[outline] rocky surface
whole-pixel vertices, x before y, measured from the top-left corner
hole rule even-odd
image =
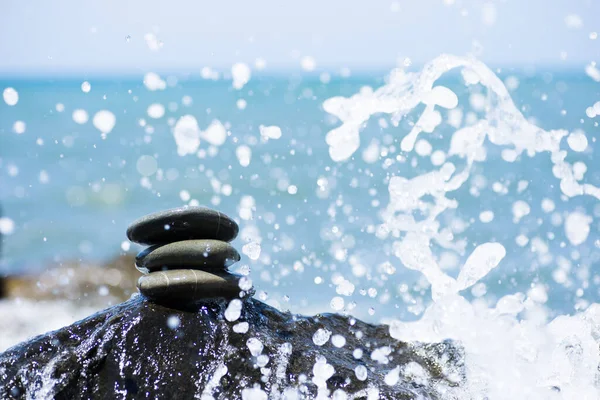
[[[227,301],[208,301],[192,309],[176,310],[146,301],[141,295],[105,310],[72,325],[37,337],[0,354],[0,398],[5,399],[92,399],[119,398],[186,399],[190,398],[212,399],[288,399],[315,398],[317,394],[351,399],[434,399],[460,382],[463,376],[461,352],[449,343],[424,345],[403,343],[389,337],[389,327],[370,325],[348,317],[328,314],[314,317],[304,317],[281,312],[254,299]]]

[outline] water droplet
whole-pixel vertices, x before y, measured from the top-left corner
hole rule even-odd
[[[312,337],[314,343],[318,346],[323,346],[329,339],[332,333],[329,330],[320,328],[314,333],[313,338]]]
[[[81,85],[81,90],[85,93],[89,93],[91,89],[91,85],[88,81],[84,81]]]
[[[170,329],[174,330],[178,328],[179,328],[181,322],[179,317],[175,315],[171,315],[167,320],[167,325]]]

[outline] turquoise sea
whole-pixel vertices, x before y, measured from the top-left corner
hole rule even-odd
[[[351,96],[365,86],[380,87],[386,78],[383,72],[360,72],[346,78],[332,73],[330,81],[325,83],[317,75],[290,73],[254,76],[240,91],[233,88],[230,80],[203,80],[198,74],[166,76],[166,90],[148,91],[141,76],[26,78],[0,77],[0,90],[12,86],[20,96],[15,107],[0,101],[0,202],[3,215],[15,223],[11,233],[3,236],[0,274],[35,272],[66,260],[106,260],[129,249],[124,230],[131,221],[147,213],[187,204],[193,199],[236,218],[243,232],[262,237],[260,258],[254,261],[245,255],[238,267],[249,266],[259,297],[279,302],[283,307],[305,312],[327,310],[341,276],[357,286],[345,302],[357,301],[356,315],[370,319],[391,316],[410,318],[421,312],[427,289],[418,273],[404,268],[386,240],[378,239],[371,228],[382,222],[379,213],[389,200],[387,185],[390,175],[412,176],[431,165],[427,158],[411,152],[404,163],[386,167],[383,159],[400,155],[398,143],[409,130],[415,116],[410,116],[395,127],[372,118],[361,137],[361,147],[350,162],[336,163],[329,157],[325,134],[340,123],[321,108],[324,100],[334,96]],[[466,227],[455,232],[467,241],[467,250],[487,241],[500,241],[508,251],[505,260],[484,281],[490,301],[517,291],[525,292],[534,284],[546,285],[550,309],[569,314],[586,302],[600,302],[600,205],[595,198],[581,196],[567,200],[561,193],[548,155],[522,156],[514,163],[501,161],[499,148],[489,147],[488,159],[477,166],[469,184],[454,193],[461,205],[447,217],[459,219]],[[523,113],[545,129],[584,130],[589,144],[585,152],[569,155],[570,162],[580,161],[586,164],[585,182],[600,186],[600,163],[597,159],[600,117],[590,119],[584,111],[600,99],[600,85],[589,78],[583,70],[540,70],[502,69],[497,74],[519,84],[510,94]],[[215,147],[203,140],[200,145],[201,155],[179,156],[171,128],[178,118],[188,114],[195,116],[202,130],[218,119],[229,131],[225,143]],[[581,245],[573,246],[555,219],[577,210],[593,218],[588,237]],[[114,129],[103,138],[92,122],[95,112],[108,109],[117,117]],[[371,163],[362,158],[362,151],[374,140],[398,150]],[[447,149],[452,127],[446,123],[426,137],[434,149]],[[469,89],[462,83],[460,75],[449,75],[442,82],[458,94],[461,102],[468,102]],[[531,211],[515,224],[511,208],[516,200],[526,201]],[[260,125],[281,127],[281,139],[261,140]],[[241,166],[235,151],[241,144],[250,147],[252,154],[249,166]],[[154,120],[147,115],[149,105],[160,102],[166,109],[164,116]],[[455,275],[470,251],[448,262],[449,274]],[[84,124],[75,123],[72,114],[78,108],[86,111],[90,119]],[[139,171],[147,172],[148,155],[156,161],[158,170],[146,178]],[[487,224],[480,221],[480,212],[493,209],[495,219]],[[542,208],[543,199],[552,199],[556,210],[546,213]],[[568,265],[568,280],[557,279],[556,271]],[[24,121],[26,130],[19,135],[14,128],[15,121]],[[246,242],[242,234],[233,243],[240,251]],[[530,239],[526,246],[517,244],[519,234]],[[84,80],[92,85],[88,94],[80,89]],[[495,191],[493,183],[499,182],[507,193]],[[477,198],[468,192],[474,185],[480,189]],[[138,251],[142,248],[132,244],[128,251]],[[244,210],[249,205],[251,220]],[[240,98],[247,104],[240,110]]]

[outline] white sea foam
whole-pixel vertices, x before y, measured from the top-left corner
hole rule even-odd
[[[33,336],[69,325],[94,313],[98,309],[87,307],[83,307],[79,304],[68,301],[36,301],[21,299],[5,300],[0,301],[0,330],[2,333],[0,336],[0,353],[8,348]],[[43,317],[45,316],[52,316],[51,318]]]
[[[600,188],[583,181],[586,167],[582,162],[568,163],[566,145],[574,152],[585,151],[588,145],[586,135],[582,131],[544,130],[525,118],[514,104],[504,83],[484,64],[472,58],[441,55],[426,65],[420,73],[409,73],[396,68],[383,86],[374,90],[362,90],[349,98],[337,97],[326,100],[322,107],[341,121],[341,125],[328,132],[326,138],[332,160],[340,162],[350,159],[361,146],[360,134],[370,116],[387,113],[395,126],[406,116],[421,110],[411,131],[399,139],[404,152],[429,153],[421,147],[415,148],[419,135],[438,132],[443,108],[451,109],[448,120],[454,128],[447,151],[436,147],[437,157],[443,159],[438,165],[420,174],[402,177],[400,168],[390,176],[388,186],[389,202],[381,212],[382,223],[375,231],[380,238],[390,241],[395,254],[407,268],[419,271],[431,286],[433,302],[416,322],[390,321],[390,335],[398,340],[436,342],[451,338],[465,348],[466,383],[445,393],[444,398],[535,399],[566,399],[597,398],[600,333],[600,304],[590,304],[584,312],[550,320],[545,304],[549,297],[545,285],[533,283],[527,293],[510,294],[498,300],[495,306],[476,298],[486,292],[481,282],[493,269],[510,267],[502,264],[507,251],[501,242],[483,243],[474,249],[455,279],[445,272],[432,248],[439,247],[449,254],[465,254],[466,242],[451,234],[451,219],[443,218],[444,212],[462,207],[455,196],[447,195],[457,190],[472,178],[473,167],[487,159],[486,146],[500,146],[504,149],[502,159],[514,163],[523,152],[532,157],[539,153],[547,153],[553,165],[553,173],[565,198],[586,195],[600,200]],[[435,85],[437,79],[455,68],[461,69],[467,85],[478,85],[484,90],[472,93],[460,116],[454,111],[460,107],[452,93]],[[576,247],[587,239],[593,218],[574,210],[566,216],[565,233],[570,243]],[[531,243],[532,249],[542,260],[550,246],[542,237],[521,235],[516,240],[521,247]],[[526,220],[533,209],[526,200],[513,199],[510,204],[516,225]],[[407,366],[402,374],[419,381],[428,378],[415,368]],[[510,189],[506,183],[494,182],[493,191],[503,196]],[[388,363],[383,347],[372,352],[372,358]],[[545,212],[552,213],[556,205],[546,198],[541,206]],[[482,222],[492,223],[493,211],[485,211],[479,216]],[[595,64],[585,69],[589,76],[600,81]],[[396,369],[392,369],[385,378],[387,384],[396,383]],[[476,299],[470,303],[461,292],[470,287]],[[373,140],[362,155],[368,161],[377,159],[369,153]],[[561,225],[561,215],[552,214],[552,224]],[[366,372],[357,368],[356,376],[363,380]],[[468,125],[462,126],[462,114],[468,115]],[[518,183],[517,192],[521,193],[528,187]],[[569,23],[574,28],[577,22],[573,19]]]

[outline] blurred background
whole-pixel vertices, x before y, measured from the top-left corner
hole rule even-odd
[[[600,166],[594,157],[600,111],[600,72],[594,63],[600,60],[600,1],[470,1],[460,0],[390,1],[217,2],[197,1],[3,1],[0,5],[0,189],[2,249],[0,271],[3,277],[5,329],[16,326],[16,336],[39,332],[49,326],[30,325],[43,312],[56,327],[132,295],[136,278],[131,255],[142,249],[125,238],[127,224],[146,213],[187,204],[209,205],[237,219],[242,232],[233,245],[245,254],[235,269],[250,273],[259,298],[283,309],[304,313],[345,311],[372,322],[391,317],[418,318],[429,301],[427,282],[416,272],[405,269],[392,252],[391,241],[376,237],[381,211],[389,201],[387,184],[391,175],[412,175],[424,168],[435,149],[446,149],[456,123],[445,120],[422,151],[403,155],[406,162],[390,168],[385,162],[415,120],[410,115],[396,128],[385,117],[368,121],[357,154],[345,163],[331,160],[324,135],[341,123],[323,110],[322,103],[333,96],[350,96],[366,88],[383,86],[392,67],[416,71],[442,53],[473,56],[487,64],[504,82],[523,115],[544,129],[581,130],[588,144],[571,162],[581,161],[586,183],[600,185]],[[541,287],[552,312],[570,313],[598,299],[598,220],[600,208],[594,197],[563,197],[548,156],[526,157],[508,165],[495,151],[478,168],[469,186],[456,193],[461,205],[451,216],[456,236],[470,248],[487,241],[500,241],[508,251],[503,264],[469,295],[494,301],[508,293]],[[482,110],[482,89],[466,86],[458,73],[441,78],[458,96],[461,106]],[[469,252],[436,251],[438,262],[451,276],[456,274]],[[562,223],[574,211],[589,229],[582,240],[568,237]],[[203,133],[197,145],[173,134],[191,120]],[[39,308],[31,302],[66,301],[59,307]],[[279,127],[282,135],[272,134],[264,127]]]

